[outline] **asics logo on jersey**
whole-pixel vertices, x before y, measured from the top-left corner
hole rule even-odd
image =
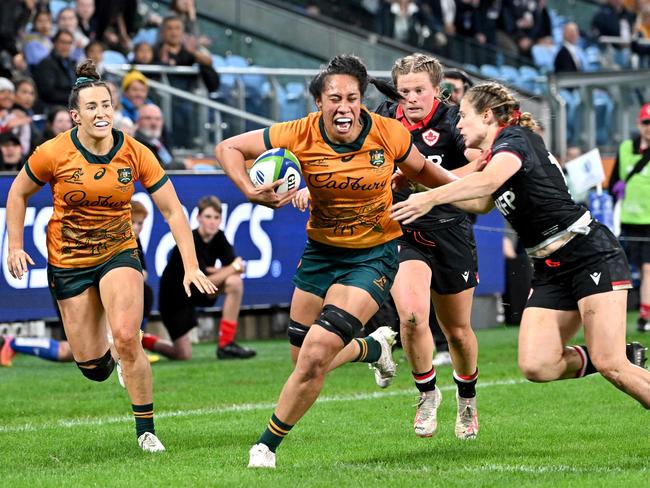
[[[506,191],[498,197],[495,201],[495,205],[502,215],[506,216],[510,214],[516,208],[514,204],[515,198],[514,192],[510,191]]]
[[[98,180],[102,178],[106,172],[106,168],[103,168],[101,169],[95,173],[94,178],[96,180]]]
[[[546,259],[545,262],[545,264],[549,267],[558,267],[561,265],[560,261],[554,261],[550,259]]]
[[[387,279],[385,276],[381,276],[381,277],[374,280],[373,281],[374,284],[383,291],[384,291],[385,287],[387,283]]]
[[[346,156],[341,158],[342,163],[343,162],[347,162],[351,161],[354,157],[354,155],[349,155],[351,156]]]
[[[593,280],[596,285],[598,285],[601,277],[601,273],[599,272],[595,272],[590,274],[591,279]]]
[[[462,276],[467,284],[469,276],[469,271],[466,271],[462,273]]]
[[[435,145],[439,139],[440,135],[440,133],[431,129],[428,130],[422,134],[422,138],[423,140],[427,145],[431,147]]]

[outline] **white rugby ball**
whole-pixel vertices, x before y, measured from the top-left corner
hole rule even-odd
[[[251,180],[255,187],[282,179],[286,180],[276,189],[276,193],[283,194],[291,190],[299,188],[301,181],[301,174],[300,163],[294,154],[287,149],[281,148],[275,148],[265,152],[258,157],[253,164],[249,173]]]

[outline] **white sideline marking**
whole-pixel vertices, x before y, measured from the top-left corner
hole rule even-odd
[[[63,419],[45,424],[27,424],[11,426],[0,426],[0,434],[7,433],[30,432],[56,428],[67,428],[93,426],[133,421],[133,416],[124,415],[99,418],[89,418]],[[236,412],[252,411],[261,409],[270,410],[275,407],[276,403],[264,402],[266,403],[238,404],[212,408],[205,408],[189,410],[167,411],[155,412],[155,418],[166,418],[198,416]],[[318,397],[317,403],[324,403],[350,401],[360,401],[405,395],[413,395],[418,392],[412,388],[408,389],[341,395]],[[513,385],[527,383],[526,379],[509,379],[490,382],[477,383],[477,390],[491,387]],[[438,387],[443,391],[456,389],[455,385]]]

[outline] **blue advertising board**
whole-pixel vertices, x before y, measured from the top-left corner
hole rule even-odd
[[[289,304],[293,290],[291,279],[303,250],[306,239],[305,227],[308,213],[301,213],[289,205],[277,211],[249,203],[225,175],[204,173],[169,175],[187,212],[192,228],[197,227],[197,201],[204,195],[217,195],[223,202],[223,230],[237,252],[247,263],[244,287],[243,307],[266,307]],[[47,286],[46,263],[46,227],[52,212],[52,203],[49,185],[31,197],[25,218],[24,247],[35,263],[22,280],[13,279],[7,270],[6,203],[7,194],[13,177],[0,175],[0,322],[34,320],[56,316]],[[148,281],[157,295],[159,279],[166,264],[168,255],[175,244],[169,228],[146,191],[137,186],[134,198],[142,202],[149,212],[140,236],[149,270]],[[503,263],[500,233],[477,231],[476,235],[479,252],[481,282],[476,293],[485,294],[501,293],[503,287]],[[495,211],[485,216],[480,216],[478,222],[484,226],[502,227],[502,219]],[[157,299],[154,305],[157,310]]]

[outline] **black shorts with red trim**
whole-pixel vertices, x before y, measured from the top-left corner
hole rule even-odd
[[[477,286],[478,282],[478,261],[472,225],[470,221],[466,219],[460,223],[449,227],[430,231],[426,231],[404,228],[404,234],[398,239],[399,263],[410,260],[424,261],[432,271],[431,287],[437,294],[455,294]]]
[[[533,259],[534,272],[531,291],[526,306],[562,310],[578,310],[577,302],[582,298],[596,294],[632,288],[631,272],[625,254],[617,239],[607,227],[594,220],[590,225],[590,233],[586,235],[578,235],[557,251],[546,257]]]

